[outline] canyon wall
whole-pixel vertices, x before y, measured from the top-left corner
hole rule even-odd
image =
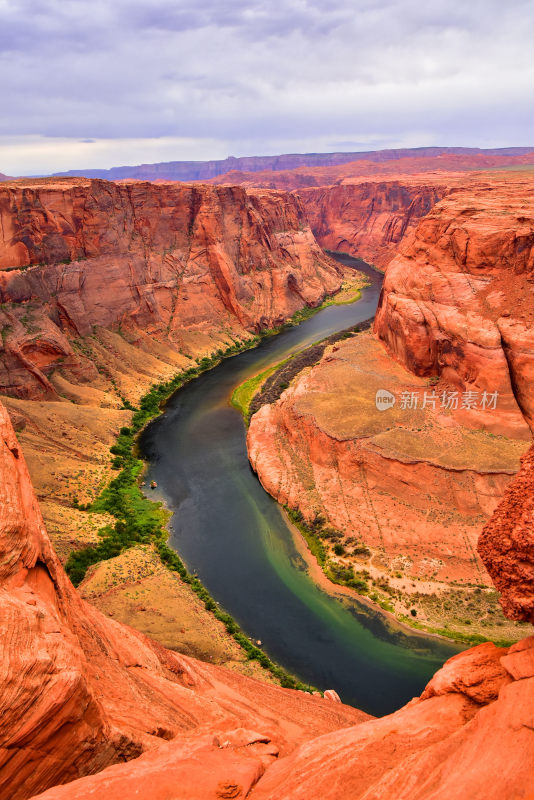
[[[268,191],[247,191],[241,188],[176,185],[126,184],[74,180],[4,183],[0,191],[0,325],[2,332],[0,391],[19,397],[49,396],[55,392],[49,376],[60,365],[76,383],[98,378],[91,363],[72,350],[71,339],[91,336],[97,328],[136,330],[181,348],[183,330],[226,335],[226,339],[281,323],[302,306],[316,304],[341,285],[340,269],[321,252],[305,220],[298,198]]]
[[[372,181],[309,189],[302,189],[298,191],[306,210],[310,225],[319,243],[326,249],[345,252],[358,257],[383,269],[387,264],[404,238],[448,191],[447,182],[417,181],[406,178],[404,180]]]
[[[389,264],[375,324],[376,333],[393,357],[417,376],[438,376],[444,383],[461,391],[499,392],[500,429],[493,432],[511,433],[522,424],[517,407],[530,426],[534,427],[534,342],[532,331],[534,308],[532,285],[534,278],[534,205],[532,201],[532,178],[504,180],[454,190],[433,209],[401,247],[399,253]],[[473,409],[460,412],[462,418],[474,427],[482,419],[479,410]]]

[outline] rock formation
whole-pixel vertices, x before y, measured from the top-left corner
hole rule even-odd
[[[379,267],[384,268],[404,238],[448,191],[447,182],[420,179],[411,179],[350,183],[334,186],[299,190],[299,194],[305,207],[312,230],[321,246],[330,250],[346,252],[359,257]]]
[[[507,491],[502,502],[481,534],[478,545],[479,551],[496,586],[501,593],[501,602],[509,618],[534,622],[534,453],[530,451],[523,457],[521,471]]]
[[[499,393],[498,424],[492,428],[494,433],[512,435],[527,423],[534,426],[534,362],[532,330],[533,313],[532,284],[534,277],[534,206],[532,202],[532,179],[528,177],[456,189],[434,208],[401,247],[399,253],[388,266],[381,303],[376,317],[375,330],[393,357],[418,376],[438,376],[455,390]],[[485,425],[479,409],[465,409],[457,415],[473,426]]]
[[[72,383],[89,382],[98,377],[93,364],[73,349],[72,340],[90,336],[98,328],[123,330],[139,340],[143,333],[180,349],[183,331],[197,331],[231,338],[281,323],[305,304],[315,305],[341,285],[340,269],[321,252],[305,220],[297,197],[269,191],[248,191],[238,187],[217,187],[72,180],[46,181],[3,183],[0,192],[0,325],[2,332],[0,391],[19,397],[52,396],[56,393],[50,376],[59,365]]]

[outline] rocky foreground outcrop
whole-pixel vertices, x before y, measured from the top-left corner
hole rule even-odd
[[[98,328],[122,332],[133,343],[142,343],[145,334],[177,351],[188,351],[185,333],[197,332],[218,340],[228,341],[280,323],[306,304],[313,305],[341,286],[341,269],[320,250],[306,221],[298,198],[283,193],[230,187],[170,184],[124,183],[68,179],[3,183],[0,190],[0,327],[3,333],[0,355],[0,392],[20,397],[52,397],[58,395],[51,376],[57,369],[71,384],[89,383],[99,380],[93,363],[73,341],[92,336]]]
[[[504,651],[488,643],[454,657],[436,674],[421,696],[391,716],[376,720],[330,700],[265,685],[172,653],[136,632],[106,618],[80,599],[64,574],[46,534],[18,443],[4,410],[0,409],[1,572],[0,609],[2,652],[0,774],[0,797],[21,800],[44,790],[42,800],[80,800],[98,795],[111,799],[137,795],[157,800],[214,800],[250,797],[277,800],[315,797],[437,800],[450,797],[518,800],[528,796],[534,760],[534,636]],[[519,521],[516,513],[500,522],[504,534],[513,531]]]

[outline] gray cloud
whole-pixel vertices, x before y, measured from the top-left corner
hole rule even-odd
[[[534,7],[531,0],[480,0],[444,2],[409,0],[305,0],[151,0],[0,0],[0,72],[4,113],[0,118],[0,172],[21,172],[11,144],[13,137],[47,137],[42,170],[86,166],[67,162],[73,151],[54,149],[54,139],[125,141],[125,152],[134,152],[127,142],[167,138],[199,140],[199,157],[311,149],[336,149],[335,142],[382,142],[382,146],[413,144],[530,144],[534,127],[532,38],[534,33]],[[110,166],[117,150],[98,149],[102,166]],[[174,158],[183,157],[178,144]]]

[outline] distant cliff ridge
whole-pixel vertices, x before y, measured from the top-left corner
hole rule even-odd
[[[55,176],[71,176],[117,180],[127,179],[188,181],[193,180],[207,180],[226,173],[232,170],[255,172],[266,170],[289,170],[305,166],[332,166],[362,160],[377,162],[392,161],[407,157],[429,158],[445,154],[483,154],[499,156],[519,156],[532,152],[534,147],[519,147],[487,149],[460,147],[419,147],[370,151],[326,153],[286,154],[272,156],[230,157],[220,160],[198,161],[175,161],[129,166],[113,167],[109,169],[81,169],[55,173]]]

